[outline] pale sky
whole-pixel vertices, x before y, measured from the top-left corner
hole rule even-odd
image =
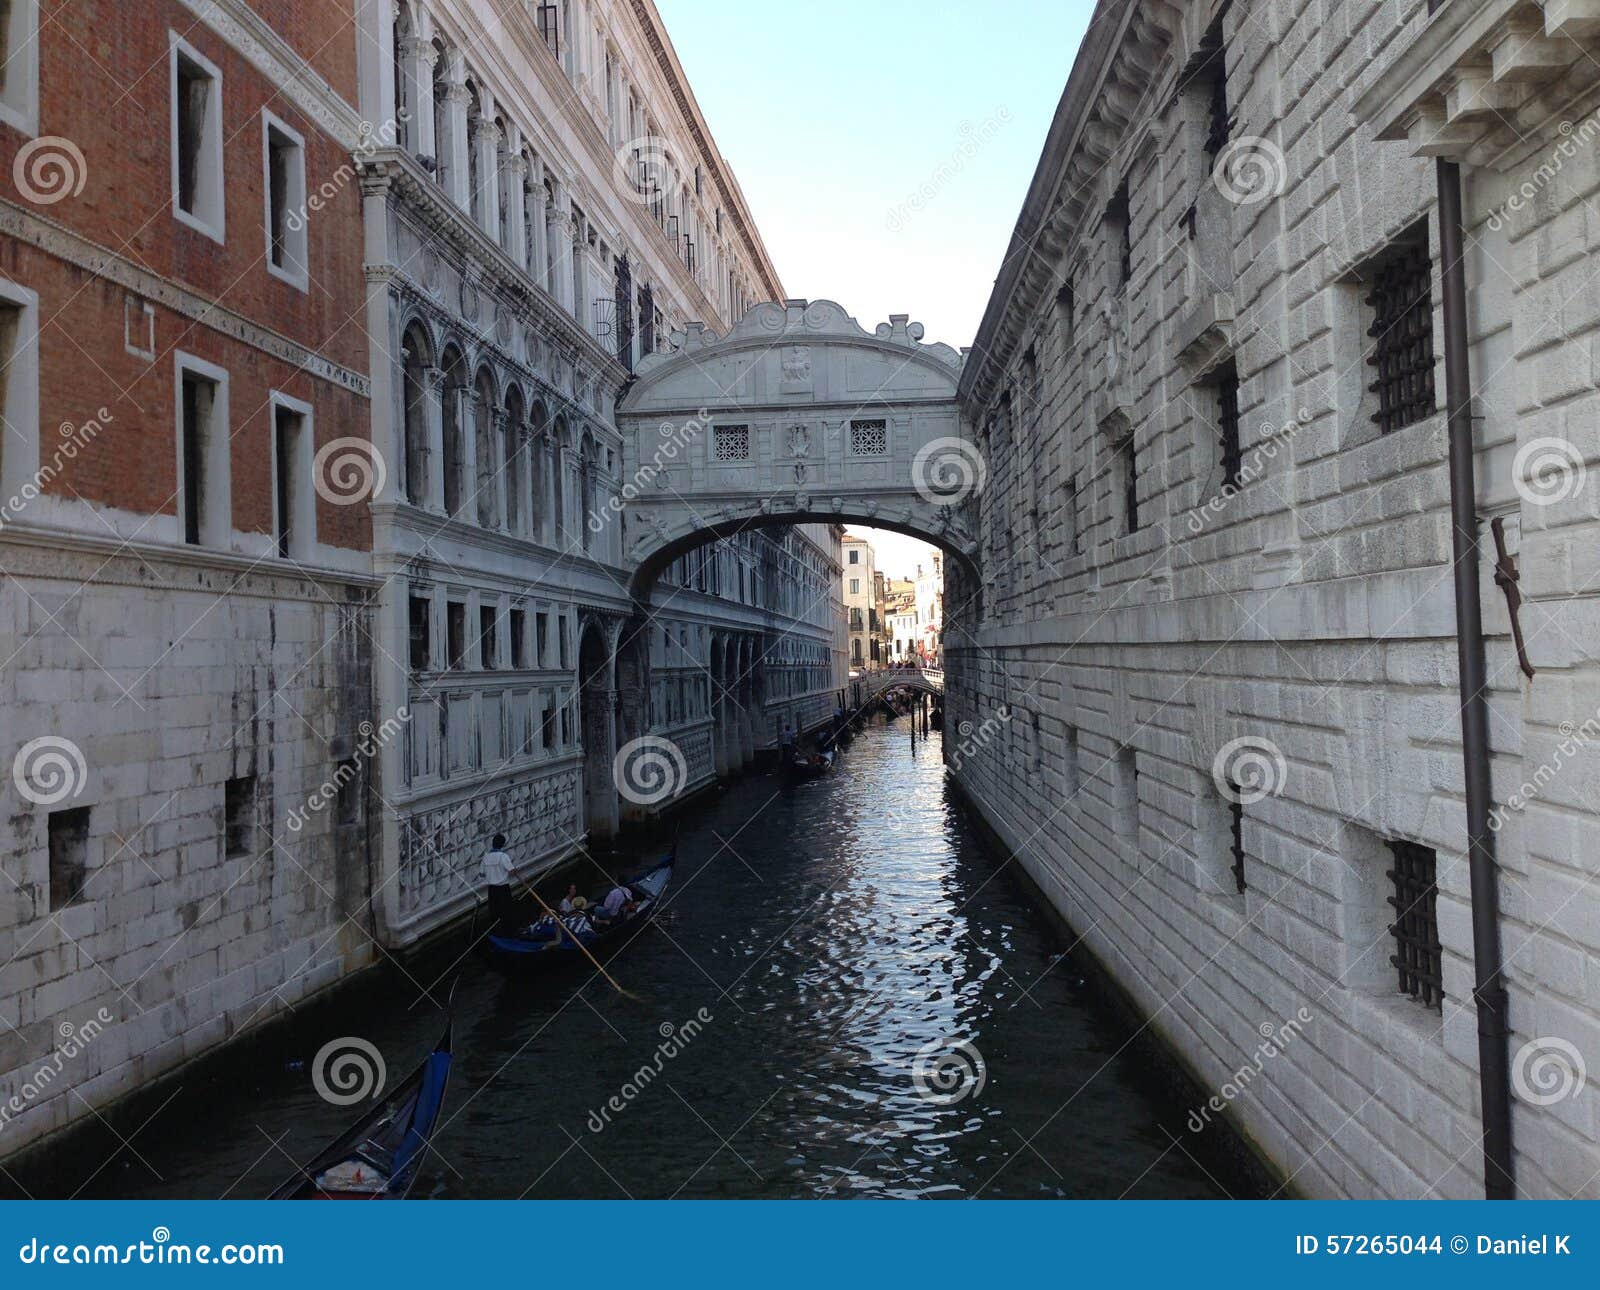
[[[768,0],[657,0],[657,5],[715,139],[733,169],[788,295],[836,300],[869,331],[894,312],[925,325],[925,339],[963,347],[972,342],[1093,5],[1091,0],[817,0],[798,6]],[[934,548],[899,534],[848,526],[873,543],[878,566],[892,577],[912,577]]]
[[[925,339],[963,347],[972,341],[1092,8],[1091,0],[818,0],[798,6],[769,0],[656,0],[716,142],[733,168],[788,295],[836,300],[869,331],[894,312],[925,324]]]

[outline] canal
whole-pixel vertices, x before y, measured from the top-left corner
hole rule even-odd
[[[937,732],[913,752],[906,720],[862,734],[830,777],[794,786],[775,775],[751,775],[685,813],[675,882],[660,920],[608,965],[633,998],[616,995],[589,970],[535,980],[504,980],[479,958],[467,961],[456,1000],[456,1065],[440,1134],[414,1195],[455,1198],[574,1197],[1220,1197],[1236,1187],[1184,1126],[1189,1107],[1166,1102],[1127,1035],[1099,1009],[1052,928],[983,846],[947,793]],[[440,1027],[438,1011],[398,972],[376,993],[299,1016],[246,1061],[207,1066],[9,1171],[11,1194],[123,1197],[261,1197],[354,1117],[314,1092],[307,1067],[325,1038],[351,1033],[375,1044],[396,1081],[428,1050]],[[446,964],[410,965],[420,984],[434,984]]]

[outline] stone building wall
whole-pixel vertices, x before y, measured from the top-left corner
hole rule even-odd
[[[358,192],[348,160],[359,143],[355,39],[328,40],[339,5],[278,4],[272,26],[243,3],[85,3],[66,8],[12,3],[0,111],[0,377],[0,759],[0,1155],[96,1109],[372,961],[368,830],[373,724],[368,513],[338,491],[326,465],[364,446],[368,417]],[[178,200],[173,151],[179,77],[203,75],[195,191]],[[298,241],[273,258],[267,156],[270,140],[290,145],[275,209]],[[184,380],[209,382],[200,452],[183,454]]]
[[[1600,995],[1600,903],[1593,894],[1598,673],[1592,651],[1594,495],[1583,465],[1596,456],[1596,98],[1593,33],[1552,6],[1414,2],[1234,3],[1219,17],[1227,123],[1209,151],[1217,5],[1102,2],[1071,78],[961,387],[966,413],[984,451],[982,591],[953,581],[947,601],[948,741],[963,789],[1163,1038],[1232,1118],[1297,1189],[1332,1196],[1482,1195],[1478,1059],[1450,549],[1435,153],[1464,163],[1478,483],[1504,952],[1511,1011],[1517,1184],[1524,1195],[1600,1196]],[[1374,423],[1374,284],[1415,236],[1428,265],[1432,404],[1386,432]],[[1443,1006],[1397,992],[1392,842],[1418,845],[1435,855]],[[1502,591],[1491,581],[1494,518],[1520,567],[1531,681],[1520,674]],[[1224,398],[1237,375],[1238,458],[1223,453]]]

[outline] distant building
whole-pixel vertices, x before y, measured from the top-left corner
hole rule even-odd
[[[937,664],[941,658],[944,608],[944,571],[942,554],[936,550],[931,553],[931,565],[918,565],[914,582],[916,612],[924,663]]]
[[[882,661],[881,636],[882,574],[874,568],[875,556],[871,544],[863,538],[846,534],[843,545],[843,599],[847,618],[848,658],[850,669],[860,669],[877,665]]]

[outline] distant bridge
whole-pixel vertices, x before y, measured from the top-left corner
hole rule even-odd
[[[915,667],[911,668],[888,668],[865,672],[851,680],[852,687],[859,686],[860,700],[864,702],[894,688],[904,687],[940,696],[944,694],[944,671],[940,669]]]

